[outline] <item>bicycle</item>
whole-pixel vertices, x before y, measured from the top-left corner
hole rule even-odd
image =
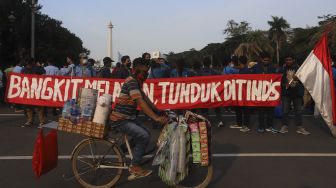
[[[91,138],[84,139],[75,146],[71,156],[72,170],[77,181],[83,186],[87,188],[105,188],[114,186],[120,179],[124,170],[128,170],[130,166],[130,161],[133,157],[130,143],[129,143],[127,135],[122,134],[116,137],[103,139]],[[174,187],[183,188],[204,188],[210,183],[213,173],[213,168],[211,164],[205,167],[192,163],[192,155],[190,155],[190,159],[188,165],[188,176],[179,184]],[[141,164],[148,163],[154,159],[154,153]],[[122,143],[126,145],[126,151],[129,155],[126,155],[121,147]],[[195,182],[195,179],[190,175],[195,175],[196,172],[199,182]],[[135,178],[130,175],[127,180],[132,180]],[[146,156],[154,151],[155,148],[147,153]]]

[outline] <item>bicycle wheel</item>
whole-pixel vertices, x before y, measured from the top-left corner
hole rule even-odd
[[[192,158],[189,163],[188,175],[187,176],[184,180],[174,187],[181,188],[203,188],[207,187],[211,180],[213,175],[213,168],[211,164],[208,166],[200,166],[200,164],[198,164],[192,163]]]
[[[72,166],[73,172],[78,182],[83,186],[87,188],[102,188],[111,187],[117,183],[120,178],[122,174],[123,169],[117,167],[124,167],[124,160],[120,151],[118,147],[108,141],[99,139],[86,139],[79,144],[75,149],[72,156]],[[101,168],[100,165],[114,166],[117,168]]]

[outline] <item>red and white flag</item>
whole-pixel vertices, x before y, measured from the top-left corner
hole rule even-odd
[[[323,118],[330,129],[333,136],[336,137],[336,100],[334,84],[332,72],[331,61],[328,45],[327,34],[325,33],[312,51],[296,73],[296,75],[306,88],[309,92],[313,99],[317,108],[321,114],[322,118]]]

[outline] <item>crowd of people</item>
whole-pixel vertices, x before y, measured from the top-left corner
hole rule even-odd
[[[303,127],[302,121],[303,99],[305,92],[304,87],[295,75],[299,67],[293,55],[289,54],[284,59],[284,64],[280,66],[272,62],[272,58],[270,54],[266,52],[261,52],[258,62],[249,62],[247,56],[233,56],[229,58],[224,58],[223,63],[212,62],[211,57],[206,57],[200,61],[186,62],[182,57],[173,62],[168,62],[163,54],[156,54],[157,57],[151,58],[151,53],[144,53],[141,58],[144,60],[149,68],[149,74],[145,76],[152,79],[159,78],[169,78],[220,75],[235,74],[275,74],[273,73],[283,74],[282,81],[282,127],[278,130],[273,123],[275,107],[250,107],[244,106],[225,108],[235,112],[236,116],[236,123],[229,128],[237,128],[242,132],[246,132],[250,131],[250,116],[252,111],[257,113],[259,124],[257,131],[259,133],[269,132],[276,133],[287,133],[289,124],[289,113],[292,108],[295,114],[295,122],[297,129],[297,133],[307,135],[311,134]],[[7,76],[10,72],[30,74],[47,75],[55,75],[77,77],[90,77],[113,78],[125,79],[131,75],[137,66],[136,61],[132,62],[130,57],[126,55],[121,58],[121,62],[116,63],[115,67],[112,67],[113,60],[109,57],[103,58],[103,67],[97,66],[96,61],[88,57],[86,53],[81,53],[79,56],[79,63],[75,63],[72,56],[67,57],[63,67],[59,68],[52,62],[48,62],[42,63],[33,59],[19,62],[16,66],[12,66],[0,71],[0,98],[4,99],[4,90]],[[25,109],[27,119],[23,126],[33,126],[33,112],[36,111],[41,126],[46,122],[46,111],[44,107],[26,106]],[[223,108],[216,108],[214,110],[219,121],[218,127],[224,126],[224,121],[222,117]],[[209,109],[194,109],[206,116],[209,116]],[[336,65],[333,64],[334,81],[336,76]],[[57,114],[54,109],[52,114]]]

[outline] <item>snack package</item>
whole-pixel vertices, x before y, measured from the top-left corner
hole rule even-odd
[[[199,122],[200,137],[200,141],[201,163],[202,166],[207,166],[209,163],[209,158],[208,141],[207,126],[206,122]]]
[[[200,143],[200,135],[199,130],[198,123],[193,123],[189,124],[189,129],[191,133],[191,141],[192,149],[193,159],[193,163],[199,163],[201,162]]]

